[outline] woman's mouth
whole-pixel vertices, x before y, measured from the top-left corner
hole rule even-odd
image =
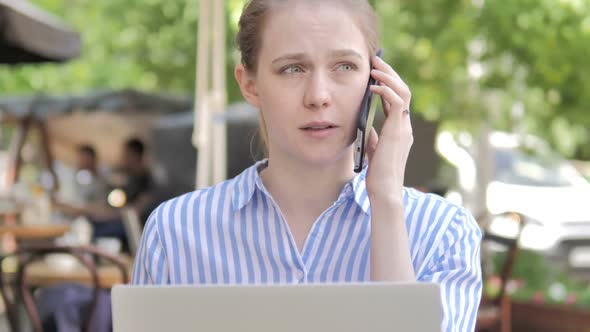
[[[321,130],[335,128],[335,126],[314,126],[310,127],[305,127],[301,129],[308,130]]]
[[[309,137],[318,139],[319,138],[325,138],[331,135],[335,132],[338,127],[334,124],[330,123],[309,123],[299,128]]]

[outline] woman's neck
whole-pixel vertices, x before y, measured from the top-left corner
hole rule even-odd
[[[312,166],[280,158],[269,160],[268,167],[261,171],[261,178],[264,185],[285,215],[304,215],[317,217],[336,201],[344,185],[354,177],[352,157],[349,162],[337,161],[333,163],[320,166],[316,165]]]

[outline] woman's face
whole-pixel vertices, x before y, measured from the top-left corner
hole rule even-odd
[[[271,159],[280,158],[310,164],[326,164],[346,158],[352,163],[351,144],[356,131],[357,115],[369,76],[370,60],[366,41],[353,16],[343,7],[329,3],[298,3],[293,1],[287,7],[276,9],[267,19],[263,33],[256,74],[253,80],[255,95],[253,102],[263,113],[268,134],[269,155]]]

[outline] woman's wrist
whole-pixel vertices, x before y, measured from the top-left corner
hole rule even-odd
[[[399,191],[393,190],[382,192],[368,192],[368,196],[372,209],[376,207],[382,207],[388,209],[403,209],[404,206],[403,201],[403,193]]]
[[[410,254],[408,234],[405,221],[405,215],[403,203],[403,198],[401,194],[392,193],[388,195],[378,195],[370,197],[371,209],[371,279],[374,281],[415,281],[415,275]]]

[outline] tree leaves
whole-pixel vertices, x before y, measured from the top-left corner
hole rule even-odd
[[[587,114],[590,103],[590,32],[590,0],[423,0],[417,1],[381,0],[371,2],[378,11],[385,59],[393,65],[413,91],[413,109],[430,119],[437,119],[454,128],[476,128],[481,121],[487,121],[497,129],[511,130],[515,128],[539,134],[548,139],[564,154],[590,160],[590,145],[584,143],[590,136],[590,118]],[[193,93],[199,0],[172,0],[163,2],[152,0],[111,0],[91,1],[35,0],[36,4],[62,17],[82,33],[83,53],[81,58],[65,64],[26,66],[16,68],[0,67],[0,90],[3,95],[31,93],[73,93],[97,89],[131,87],[144,90]],[[244,0],[226,0],[227,22],[226,54],[228,94],[230,101],[240,100],[241,96],[233,78],[233,68],[239,59],[233,41]]]

